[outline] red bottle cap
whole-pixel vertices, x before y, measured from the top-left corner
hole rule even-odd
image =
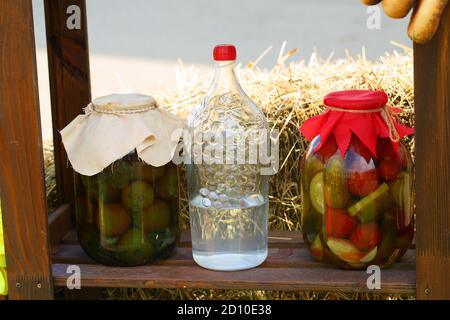
[[[227,61],[236,60],[236,49],[234,45],[223,44],[215,46],[213,53],[213,56],[215,61]]]

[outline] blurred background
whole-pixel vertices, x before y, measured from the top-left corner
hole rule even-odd
[[[116,92],[127,92],[132,91],[150,94],[156,91],[176,88],[181,72],[188,70],[191,77],[211,77],[213,45],[220,43],[234,43],[238,49],[238,60],[244,64],[257,59],[262,53],[271,48],[257,66],[270,69],[276,62],[282,44],[286,41],[286,51],[295,48],[300,49],[292,60],[308,60],[313,53],[325,60],[331,58],[335,59],[363,54],[374,61],[386,52],[399,49],[392,45],[392,41],[408,46],[413,46],[406,34],[408,19],[392,20],[380,12],[380,29],[369,29],[366,22],[373,13],[357,0],[231,0],[225,1],[211,0],[87,0],[88,23],[92,93],[94,97]],[[43,0],[33,0],[35,23],[42,124],[44,140],[51,139],[51,120]]]

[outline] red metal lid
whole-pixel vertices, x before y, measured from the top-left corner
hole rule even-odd
[[[234,45],[224,44],[220,44],[222,45],[218,45],[214,48],[213,55],[215,61],[227,61],[236,60],[236,49]]]

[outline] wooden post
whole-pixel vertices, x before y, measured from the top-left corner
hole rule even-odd
[[[56,224],[51,227],[53,239],[59,239],[66,234],[70,228],[67,224],[69,214],[75,210],[73,203],[74,191],[73,170],[68,164],[67,155],[64,149],[59,132],[63,128],[82,112],[83,108],[91,102],[91,95],[87,19],[86,5],[85,0],[45,0],[45,9],[47,44],[52,111],[53,135],[58,202],[60,206],[58,210],[61,214]],[[96,289],[70,291],[70,295],[65,295],[71,299],[80,298],[101,297],[101,289]],[[73,23],[72,27],[78,22],[78,18],[80,23],[79,28],[68,28],[68,23]],[[67,211],[66,205],[70,205]]]
[[[87,22],[85,0],[45,0],[45,7],[47,42],[53,125],[54,149],[58,198],[59,206],[66,203],[73,204],[74,191],[73,172],[68,163],[66,154],[62,144],[59,132],[78,115],[82,112],[82,108],[88,105],[91,100]],[[79,20],[79,26],[76,25]]]
[[[415,45],[415,107],[416,147],[415,153],[416,161],[416,178],[415,182],[416,192],[417,232],[416,240],[417,254],[417,298],[422,299],[450,299],[450,5],[448,5],[442,20],[439,32],[430,43],[423,45]]]
[[[0,80],[0,187],[4,228],[6,256],[8,271],[9,299],[53,299],[52,279],[50,271],[46,201],[40,120],[32,8],[32,0],[5,0],[0,2],[0,63],[1,67]]]

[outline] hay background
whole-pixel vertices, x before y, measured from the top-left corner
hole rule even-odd
[[[264,55],[244,66],[238,66],[238,75],[245,91],[265,114],[271,127],[280,130],[280,172],[271,178],[269,224],[271,229],[292,230],[300,230],[301,205],[300,188],[300,160],[308,144],[297,130],[307,118],[320,114],[323,110],[322,97],[331,91],[349,89],[371,89],[382,90],[388,93],[391,105],[403,108],[403,113],[398,117],[404,123],[414,127],[413,64],[412,49],[400,46],[401,52],[387,53],[376,62],[365,59],[364,50],[359,56],[336,60],[329,59],[323,60],[313,53],[309,61],[295,61],[287,63],[295,54],[296,50],[284,52],[284,45],[280,52],[278,62],[271,70],[260,70],[257,65]],[[296,293],[282,292],[219,290],[116,289],[105,289],[104,296],[108,299],[336,299],[394,299],[414,298],[407,295],[356,294],[336,293],[318,293],[304,292]],[[200,79],[195,69],[180,66],[175,89],[153,94],[161,104],[182,117],[186,116],[205,94],[210,84],[210,78]],[[49,145],[44,148],[49,207],[53,207],[55,203],[54,169],[52,147]],[[186,229],[189,223],[187,193],[184,178],[181,178],[181,228]],[[414,140],[410,138],[405,142],[412,154]]]

